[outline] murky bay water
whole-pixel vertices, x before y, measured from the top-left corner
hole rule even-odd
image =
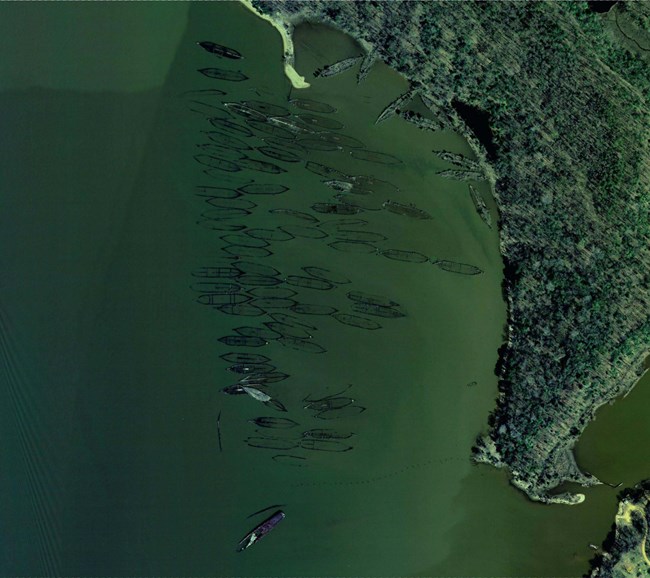
[[[492,372],[505,318],[497,237],[478,217],[464,183],[435,175],[449,166],[431,150],[471,153],[458,134],[422,132],[397,117],[373,124],[382,109],[408,88],[404,79],[379,62],[361,84],[355,82],[358,65],[336,77],[314,78],[313,70],[362,52],[350,39],[320,26],[304,25],[296,30],[297,68],[313,86],[293,91],[282,73],[280,36],[238,3],[195,3],[161,92],[102,104],[133,111],[137,140],[95,116],[95,133],[111,136],[103,157],[84,147],[43,151],[42,174],[61,173],[52,183],[66,201],[39,214],[15,200],[10,208],[16,238],[28,238],[19,231],[42,231],[7,261],[14,280],[4,288],[3,340],[11,368],[37,358],[28,375],[14,379],[7,411],[25,441],[12,460],[26,456],[32,486],[7,510],[17,554],[2,561],[7,574],[125,575],[313,576],[442,575],[578,575],[591,555],[586,543],[600,541],[610,525],[615,505],[608,487],[589,490],[586,503],[576,508],[539,506],[509,487],[503,473],[469,464],[470,448],[494,404],[497,382]],[[258,389],[287,408],[285,413],[248,395],[226,395],[220,390],[241,380],[226,353],[267,356],[278,381],[255,379]],[[80,95],[47,96],[52,108],[39,125],[71,115],[80,125],[51,123],[50,134],[86,135],[91,122],[80,114]],[[244,553],[235,553],[236,542],[260,520],[249,513],[279,503],[288,516],[267,538]],[[41,299],[21,300],[25,286],[37,288],[44,275],[57,301],[56,325],[43,322],[52,311]],[[206,39],[234,48],[245,57],[239,60],[219,58],[195,44]],[[432,264],[439,258],[476,265],[483,274],[460,276]],[[63,230],[76,233],[60,242],[56,259],[28,267]],[[328,445],[305,443],[301,432],[326,428],[341,436]],[[290,419],[300,425],[283,429],[261,427],[249,421],[261,417]],[[303,406],[328,396],[355,399],[342,407]],[[269,343],[256,347],[225,344],[218,339],[260,338]],[[39,190],[32,173],[15,176],[18,190]],[[5,106],[26,113],[25,95],[13,95]],[[83,186],[71,187],[66,177],[83,166]],[[335,191],[325,180],[347,181],[353,191]],[[237,286],[243,301],[227,297],[226,285]],[[493,211],[486,183],[475,184]],[[120,182],[114,168],[129,166]],[[268,124],[270,111],[280,122]]]

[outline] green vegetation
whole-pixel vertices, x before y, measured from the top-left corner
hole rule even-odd
[[[614,525],[603,545],[603,552],[595,557],[592,561],[593,570],[590,578],[612,578],[645,577],[650,576],[650,543],[648,539],[648,529],[650,525],[650,480],[646,480],[634,488],[623,491],[619,496],[620,502]]]
[[[563,481],[598,483],[579,471],[572,457],[572,446],[599,406],[629,390],[636,381],[650,342],[649,300],[650,166],[648,162],[650,77],[645,57],[614,29],[617,10],[625,23],[634,23],[634,42],[648,45],[647,3],[619,3],[607,14],[591,13],[584,2],[345,2],[313,1],[308,3],[258,2],[259,9],[295,23],[305,19],[328,23],[369,44],[383,60],[404,74],[444,126],[464,133],[493,183],[500,214],[501,249],[506,267],[505,293],[509,304],[509,332],[497,369],[501,390],[496,411],[490,418],[491,432],[477,443],[475,458],[511,470],[514,484],[536,500],[576,503],[581,498],[569,495],[549,497],[547,492]],[[488,117],[496,153],[490,155],[458,114],[458,102]]]

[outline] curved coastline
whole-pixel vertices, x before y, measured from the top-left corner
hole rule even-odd
[[[648,533],[650,525],[650,480],[644,480],[632,488],[626,488],[619,495],[619,504],[612,528],[603,543],[598,553],[590,562],[592,570],[589,574],[589,578],[604,578],[610,576],[638,576],[646,572],[650,572],[650,546]]]
[[[239,0],[246,8],[262,19],[269,22],[281,35],[283,46],[284,72],[294,88],[299,89],[307,88],[311,85],[306,82],[304,77],[298,74],[294,67],[294,50],[292,38],[292,33],[293,27],[291,23],[276,17],[262,13],[254,7],[252,0]]]
[[[561,482],[570,481],[589,486],[601,483],[598,479],[579,470],[573,455],[574,444],[599,407],[632,390],[642,372],[638,360],[647,354],[650,326],[638,313],[645,303],[640,284],[631,267],[647,253],[638,248],[638,235],[646,235],[641,202],[632,203],[650,176],[638,156],[628,154],[645,137],[647,126],[622,112],[638,108],[638,94],[625,95],[616,102],[618,117],[611,118],[606,109],[594,109],[587,127],[577,128],[567,100],[539,103],[528,87],[544,83],[572,92],[579,86],[594,99],[600,99],[605,86],[644,82],[633,70],[613,60],[608,38],[579,6],[535,5],[536,26],[554,29],[559,38],[571,38],[575,44],[559,44],[569,59],[559,60],[557,49],[539,53],[550,62],[557,62],[557,75],[539,77],[531,70],[514,84],[510,78],[496,81],[488,95],[475,80],[493,68],[480,69],[486,57],[480,50],[467,59],[467,43],[440,37],[434,12],[462,39],[468,21],[478,42],[503,21],[501,4],[479,12],[470,4],[455,12],[443,12],[447,3],[435,4],[423,25],[421,6],[402,11],[386,10],[380,18],[361,4],[340,4],[335,2],[285,3],[270,0],[259,7],[286,21],[312,20],[336,27],[359,41],[372,41],[379,56],[405,76],[439,120],[433,130],[453,129],[466,137],[492,187],[499,214],[500,249],[505,263],[504,295],[508,308],[507,340],[498,353],[499,397],[489,420],[490,432],[477,440],[473,459],[510,470],[512,484],[534,501],[574,504],[584,501],[584,494],[550,494]],[[488,163],[487,150],[452,106],[457,99],[489,113],[499,156]],[[608,130],[621,135],[617,144],[622,163],[614,176],[599,171],[613,152],[599,149],[585,158],[576,147],[588,136],[602,143]],[[426,63],[437,56],[451,58],[460,45],[466,58],[457,66],[476,65],[457,69],[458,80],[448,81],[447,71],[427,68]],[[514,40],[498,44],[490,58],[504,58],[503,67],[524,67],[525,63],[517,58],[519,44]],[[428,42],[437,41],[436,47],[419,45],[405,34],[397,40],[385,31],[397,27],[406,30],[411,24],[412,17],[421,35],[425,26]],[[639,225],[634,229],[623,225],[606,194],[616,198],[616,191],[627,191],[616,200],[626,206],[626,219]],[[529,157],[529,148],[546,152],[553,170]],[[574,70],[579,62],[582,74],[567,86],[562,70]],[[609,281],[620,278],[621,267],[628,272],[625,292]],[[593,287],[594,274],[607,281],[608,293]],[[529,102],[532,108],[515,121],[519,101]],[[548,125],[548,111],[554,109],[559,117],[552,122],[565,125]],[[571,182],[576,189],[572,195],[562,195]],[[513,25],[521,25],[519,21],[509,13]],[[587,46],[585,30],[593,36]],[[604,74],[605,64],[615,71]],[[533,178],[538,172],[545,180]]]

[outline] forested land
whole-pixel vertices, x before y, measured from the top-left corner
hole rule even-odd
[[[603,545],[603,550],[591,561],[593,569],[590,574],[591,578],[608,578],[647,577],[650,573],[650,543],[648,539],[648,529],[650,525],[650,480],[646,480],[633,488],[624,490],[619,496],[620,501],[614,524]]]
[[[501,349],[497,368],[500,392],[495,411],[489,418],[490,433],[476,442],[475,459],[510,469],[513,483],[537,500],[578,502],[578,495],[549,496],[549,491],[563,481],[598,482],[578,470],[571,453],[575,442],[599,406],[629,390],[635,384],[650,342],[649,300],[650,260],[649,70],[643,47],[649,44],[648,3],[619,3],[607,14],[592,13],[584,2],[338,2],[334,1],[286,2],[273,0],[255,3],[259,10],[295,24],[304,19],[330,24],[373,47],[379,57],[402,73],[433,110],[440,125],[466,134],[492,184],[499,211],[500,240],[506,275],[504,289],[509,308],[507,340]],[[473,109],[489,120],[491,143],[470,126],[459,113]],[[628,38],[616,29],[621,22]]]

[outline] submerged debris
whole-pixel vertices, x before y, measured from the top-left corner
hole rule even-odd
[[[426,255],[414,251],[410,251],[394,249],[386,249],[384,250],[378,250],[378,254],[390,259],[406,262],[419,263],[424,263],[430,260]]]
[[[412,89],[401,95],[389,104],[387,106],[379,115],[376,120],[374,124],[378,124],[384,121],[393,116],[407,104],[411,101],[415,93]]]
[[[300,456],[293,455],[289,454],[278,454],[272,457],[273,461],[281,464],[286,465],[298,467],[304,467],[306,464],[303,462],[307,461],[307,458]]]
[[[480,172],[481,168],[478,162],[468,158],[463,155],[444,150],[438,151],[431,151],[442,160],[453,164],[465,170]]]
[[[332,429],[312,429],[303,432],[302,435],[304,438],[321,439],[346,439],[356,435],[352,432],[346,432],[342,433]]]
[[[320,451],[341,452],[346,452],[352,450],[353,447],[336,440],[312,438],[309,438],[301,440],[300,446],[304,449]]]
[[[350,68],[363,58],[362,56],[354,56],[356,57],[347,58],[321,68],[314,71],[314,77],[330,77],[342,73]]]
[[[371,294],[359,291],[351,291],[347,293],[347,297],[351,300],[358,302],[367,303],[372,305],[376,305],[384,307],[396,307],[400,304],[384,296]]]
[[[492,221],[490,212],[479,192],[471,185],[469,185],[469,190],[471,198],[474,204],[476,210],[480,217],[489,228],[492,228]]]
[[[341,323],[354,327],[370,330],[382,329],[381,325],[375,321],[362,317],[354,315],[341,313],[335,313],[331,316]]]
[[[390,165],[403,164],[401,160],[395,156],[377,151],[373,151],[360,149],[355,149],[350,152],[350,155],[357,160],[362,160],[379,164]]]
[[[384,202],[382,206],[389,211],[396,214],[416,219],[427,220],[433,218],[430,214],[423,210],[418,208],[412,203],[405,204],[395,201],[389,200]]]
[[[357,76],[357,84],[360,84],[366,78],[370,71],[373,66],[378,59],[378,54],[376,50],[371,50],[364,56],[361,62],[359,70]]]
[[[364,209],[345,203],[314,203],[311,208],[317,212],[325,214],[352,215],[360,213]]]
[[[478,181],[482,180],[486,177],[480,172],[468,170],[458,170],[448,169],[436,173],[438,176],[460,180],[467,181]]]
[[[483,273],[483,270],[473,265],[446,260],[439,260],[434,263],[440,268],[446,271],[466,275],[475,275]]]
[[[291,428],[299,425],[298,422],[288,418],[270,417],[258,417],[248,421],[260,427],[282,429]]]
[[[439,121],[430,119],[415,111],[407,110],[400,110],[397,114],[406,121],[411,123],[421,130],[427,130],[433,132],[439,131],[447,128]]]
[[[214,67],[209,67],[207,68],[198,69],[202,74],[210,78],[221,80],[240,82],[249,79],[243,72],[239,71],[235,71],[222,69]]]
[[[239,59],[243,58],[242,54],[236,50],[210,41],[200,41],[196,43],[208,52],[217,56],[223,57],[231,59]]]
[[[290,103],[299,108],[313,112],[322,113],[335,113],[337,109],[326,103],[320,102],[314,100],[306,99],[294,98],[289,101]]]
[[[268,345],[268,341],[264,339],[257,337],[248,337],[240,335],[230,335],[219,338],[218,341],[230,346],[241,347],[258,347]]]

